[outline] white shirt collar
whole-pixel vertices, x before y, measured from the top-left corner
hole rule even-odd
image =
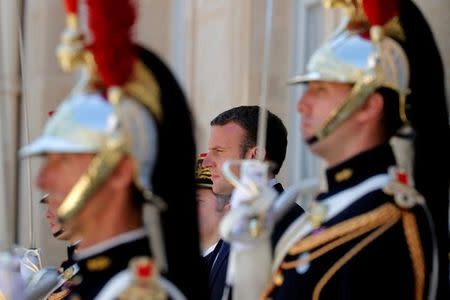
[[[204,256],[202,257],[205,257],[212,252],[213,252],[218,243],[217,241],[215,244],[214,244],[204,251],[202,255]]]
[[[95,255],[117,246],[123,244],[145,237],[147,234],[145,228],[137,228],[139,229],[132,230],[118,235],[108,240],[103,241],[85,249],[77,251],[77,252],[74,256],[75,260],[81,260]]]

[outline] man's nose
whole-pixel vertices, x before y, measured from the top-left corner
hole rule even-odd
[[[209,151],[204,158],[202,163],[202,167],[207,168],[211,167],[212,166],[212,162]]]
[[[49,164],[47,163],[43,163],[39,170],[35,180],[35,184],[39,189],[44,190],[48,187],[48,184],[50,180],[49,177],[50,176],[49,171]]]
[[[297,103],[297,111],[301,114],[307,112],[309,106],[308,101],[308,97],[305,92],[299,99]]]

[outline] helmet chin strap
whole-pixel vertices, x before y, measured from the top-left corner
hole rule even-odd
[[[54,233],[53,232],[53,237],[57,238],[61,236],[64,232],[64,229],[62,228],[60,229]]]
[[[112,173],[125,154],[124,147],[124,143],[119,140],[113,140],[106,144],[106,145],[93,159],[87,171],[77,182],[62,203],[57,212],[58,218],[61,223],[63,223],[74,217],[79,212],[86,202],[98,189],[107,179]]]
[[[314,135],[305,141],[310,145],[312,145],[328,136],[348,118],[353,113],[363,105],[368,97],[379,87],[379,83],[376,79],[376,76],[371,76],[369,75],[364,77],[354,85],[347,99],[338,107],[332,111],[327,119],[321,127],[316,131]]]

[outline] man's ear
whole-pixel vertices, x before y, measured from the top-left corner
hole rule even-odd
[[[127,187],[132,183],[134,179],[135,169],[136,168],[133,160],[128,156],[124,158],[121,161],[118,165],[110,177],[111,186],[115,189],[123,189]]]
[[[376,118],[377,119],[381,118],[383,114],[384,102],[383,98],[381,94],[377,92],[376,92],[369,96],[367,100],[358,112],[357,117],[358,121],[363,122],[367,120]]]
[[[255,146],[247,150],[247,151],[244,157],[246,159],[256,159],[260,150],[257,146]],[[263,149],[260,151],[263,151],[263,156],[265,159],[266,152],[265,154],[265,149]]]

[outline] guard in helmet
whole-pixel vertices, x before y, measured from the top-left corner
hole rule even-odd
[[[293,79],[292,84],[305,83],[307,87],[297,106],[301,117],[301,131],[311,150],[327,162],[326,179],[329,188],[313,201],[308,213],[301,217],[285,232],[276,249],[272,281],[264,292],[263,298],[278,299],[436,299],[448,299],[444,295],[447,285],[438,287],[439,276],[448,285],[448,266],[446,262],[439,264],[438,246],[444,245],[441,234],[448,204],[448,176],[434,181],[432,187],[423,181],[426,170],[418,168],[417,160],[424,159],[424,149],[420,144],[426,139],[422,115],[425,110],[434,112],[427,116],[427,127],[433,127],[437,134],[448,138],[448,118],[443,91],[442,65],[428,26],[415,5],[410,0],[398,1],[327,1],[332,5],[345,7],[351,13],[344,30],[339,31],[314,53],[307,67],[308,73]],[[427,82],[436,97],[423,98],[423,82]],[[448,166],[445,156],[441,156],[443,166]],[[426,77],[435,76],[432,84]],[[429,193],[432,188],[440,192]],[[448,144],[441,147],[446,149],[448,155]]]
[[[71,281],[71,291],[67,299],[143,299],[142,295],[155,299],[205,299],[207,288],[200,255],[195,197],[195,150],[191,118],[183,92],[170,71],[158,57],[148,50],[133,43],[130,36],[136,13],[133,1],[113,0],[87,0],[87,8],[89,29],[92,43],[87,45],[77,21],[77,1],[65,1],[67,12],[67,27],[57,52],[62,66],[65,70],[82,69],[82,79],[47,122],[43,134],[21,150],[22,156],[42,155],[44,160],[36,180],[38,188],[48,194],[48,201],[59,202],[58,217],[63,226],[81,238],[74,258],[80,270]],[[147,203],[153,218],[148,219],[151,236],[146,233],[143,213]],[[170,178],[175,168],[180,179],[175,189]],[[172,143],[177,136],[176,148]]]

